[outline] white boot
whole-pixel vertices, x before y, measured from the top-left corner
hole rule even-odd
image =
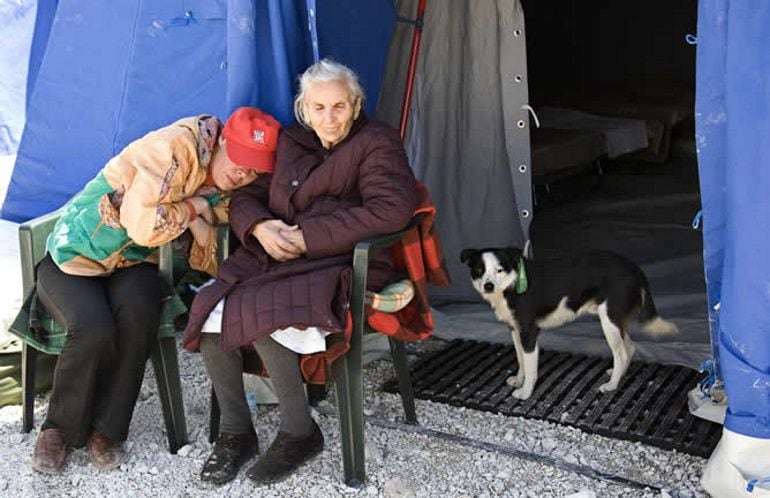
[[[761,439],[743,435],[724,429],[719,443],[712,454],[703,472],[700,485],[713,497],[718,498],[749,498],[770,497],[770,481],[762,479],[770,478],[770,439]],[[754,490],[748,491],[751,482]]]

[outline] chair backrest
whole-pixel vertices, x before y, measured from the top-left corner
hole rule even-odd
[[[220,263],[224,261],[229,256],[230,252],[230,228],[229,224],[225,223],[217,225],[217,238],[218,242],[217,247],[217,259]]]
[[[60,209],[33,219],[19,225],[19,236],[23,291],[25,298],[34,287],[35,277],[35,269],[38,262],[43,259],[46,253],[46,244],[47,238],[61,214]]]

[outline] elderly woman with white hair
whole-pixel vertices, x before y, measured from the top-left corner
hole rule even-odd
[[[317,370],[327,371],[328,363],[347,349],[352,252],[357,241],[399,230],[407,224],[419,202],[417,186],[397,132],[389,125],[367,118],[362,111],[364,95],[355,72],[340,64],[324,59],[308,68],[301,76],[294,109],[299,125],[283,129],[279,137],[275,169],[269,187],[258,182],[234,195],[230,210],[230,224],[241,245],[220,267],[218,279],[202,289],[194,301],[183,343],[187,349],[201,352],[222,412],[221,433],[201,472],[202,480],[220,484],[233,480],[242,465],[258,453],[258,441],[244,393],[242,378],[245,349],[254,348],[272,381],[279,401],[281,426],[272,444],[249,470],[247,476],[257,483],[277,482],[323,450],[323,436],[308,407],[303,380],[313,381],[301,359],[312,353]],[[393,263],[386,253],[375,258],[368,277],[370,289],[378,290],[394,277]]]

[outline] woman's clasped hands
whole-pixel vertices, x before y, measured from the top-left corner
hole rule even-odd
[[[252,234],[260,243],[268,254],[277,261],[287,261],[298,258],[307,251],[302,231],[298,225],[289,225],[278,219],[271,219],[257,223],[252,230]]]

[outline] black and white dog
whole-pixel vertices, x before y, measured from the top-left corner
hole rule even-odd
[[[463,249],[460,262],[467,263],[470,269],[473,286],[492,307],[498,320],[510,326],[519,366],[516,376],[507,379],[508,384],[517,388],[513,393],[514,397],[524,400],[531,396],[537,379],[538,357],[538,335],[540,329],[557,327],[573,321],[583,314],[598,315],[604,335],[611,349],[613,357],[613,368],[607,371],[611,379],[599,387],[600,392],[614,391],[628,368],[635,350],[629,335],[629,328],[634,320],[639,320],[646,332],[656,337],[678,333],[675,325],[659,317],[651,295],[647,278],[636,264],[617,254],[608,252],[594,252],[547,260],[528,260],[519,248],[505,248]]]

